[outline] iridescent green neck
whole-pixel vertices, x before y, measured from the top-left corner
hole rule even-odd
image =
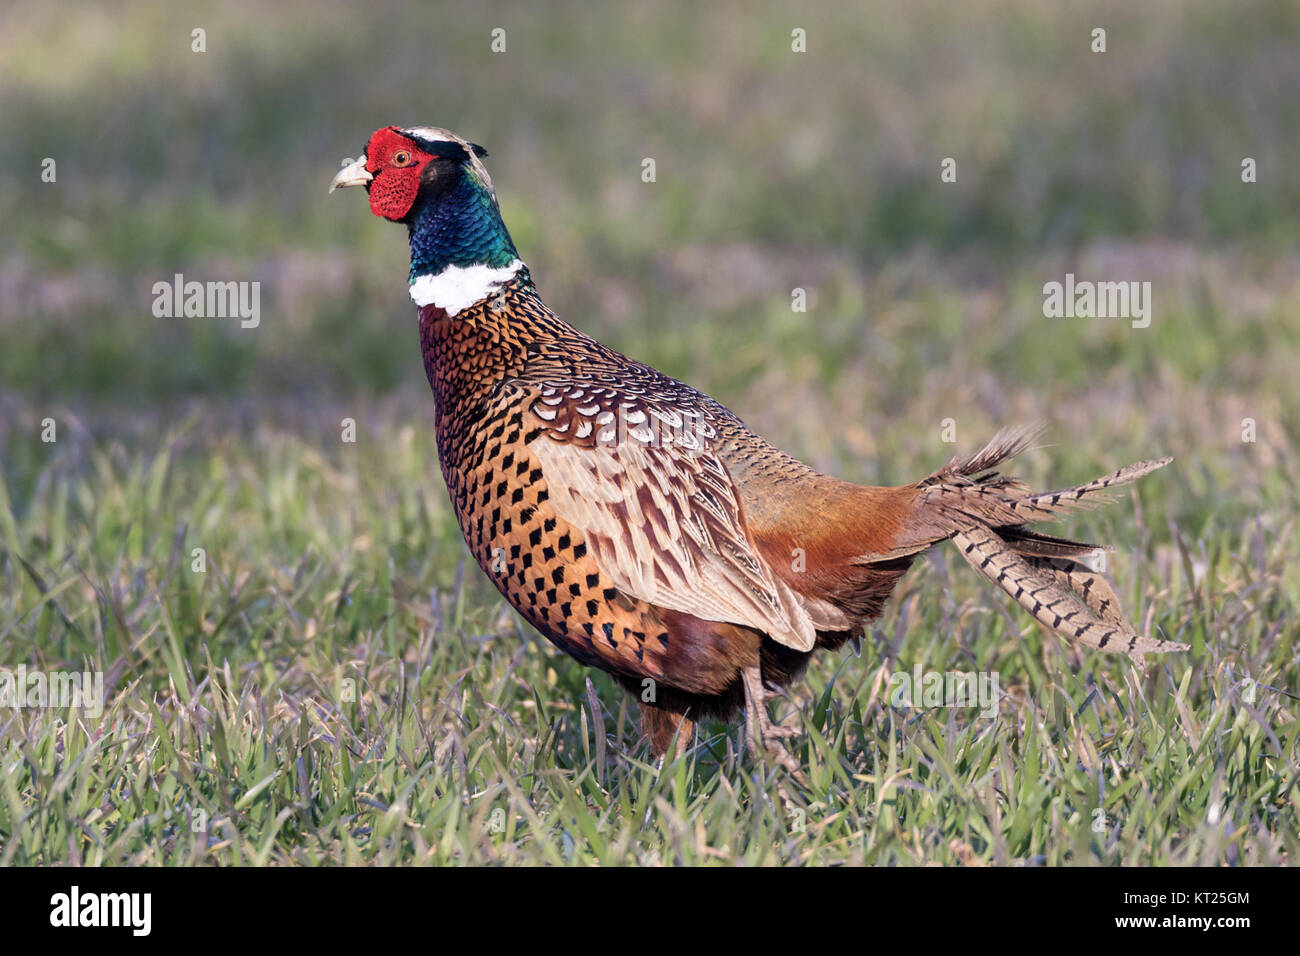
[[[419,198],[408,222],[411,251],[410,282],[423,275],[435,275],[452,265],[464,267],[478,264],[500,269],[518,257],[515,247],[501,218],[497,204],[491,193],[470,170],[463,168],[455,182],[437,193]]]

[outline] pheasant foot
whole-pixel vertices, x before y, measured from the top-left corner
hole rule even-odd
[[[800,787],[808,787],[799,763],[780,741],[800,735],[798,729],[773,723],[768,716],[764,705],[765,695],[760,667],[755,665],[742,671],[742,680],[745,692],[747,723],[751,740],[756,752],[765,752],[771,760],[786,770]]]

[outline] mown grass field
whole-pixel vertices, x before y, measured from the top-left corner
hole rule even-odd
[[[919,3],[871,7],[649,4],[625,12],[525,5],[284,4],[108,5],[67,15],[25,3],[0,13],[0,212],[0,667],[102,672],[108,697],[103,713],[0,707],[0,864],[1290,864],[1300,850],[1298,439],[1300,432],[1300,263],[1294,158],[1300,139],[1299,15],[1286,3],[1116,3],[1065,12],[1046,2]],[[516,618],[467,555],[444,491],[409,299],[403,231],[372,218],[358,195],[324,193],[340,161],[385,124],[442,124],[487,145],[504,215],[549,304],[584,330],[717,396],[766,437],[822,470],[869,484],[913,481],[1010,424],[1046,420],[1043,442],[1015,470],[1039,487],[1072,485],[1141,458],[1177,458],[1112,504],[1051,529],[1116,545],[1109,565],[1131,620],[1193,648],[1136,673],[1127,661],[1058,644],[942,546],[917,565],[855,655],[821,657],[775,714],[797,725],[811,792],[779,800],[780,776],[746,750],[740,726],[707,725],[690,755],[659,768],[638,745],[634,708],[606,678],[562,656]],[[1153,323],[1043,317],[1041,286],[1065,276],[1152,282]],[[154,318],[150,287],[180,271],[188,278],[262,282],[262,320]],[[906,709],[889,701],[890,675],[915,670],[997,672],[1003,694],[994,720],[970,708]],[[1108,52],[1089,52],[1089,30],[1107,28]],[[957,183],[939,183],[942,158],[957,158]],[[790,52],[792,28],[807,30],[808,53]],[[1242,157],[1257,160],[1258,182],[1241,182]],[[808,312],[791,311],[792,289],[808,290]],[[205,28],[207,53],[191,52],[192,28]],[[507,30],[506,53],[489,50],[494,27]],[[656,182],[641,182],[643,158],[656,159]]]

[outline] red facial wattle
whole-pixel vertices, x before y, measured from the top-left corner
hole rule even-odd
[[[370,207],[376,215],[398,222],[407,215],[418,194],[423,169],[433,157],[421,149],[408,137],[391,128],[376,130],[368,142],[366,169],[375,177],[368,186]]]

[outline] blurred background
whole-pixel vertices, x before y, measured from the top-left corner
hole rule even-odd
[[[7,394],[79,410],[279,399],[312,405],[423,388],[405,274],[404,230],[372,219],[358,194],[325,195],[330,176],[380,124],[441,124],[487,146],[505,218],[552,307],[610,344],[710,389],[787,444],[847,464],[871,455],[899,416],[992,420],[1049,414],[1104,396],[1141,428],[1164,410],[1198,411],[1201,444],[1235,433],[1236,401],[1292,436],[1296,411],[1281,401],[1294,378],[1300,125],[1300,9],[1294,2],[1093,4],[1067,10],[1055,3],[640,3],[610,10],[577,3],[222,3],[117,2],[68,10],[41,3],[6,4],[0,16],[0,171],[0,383]],[[1043,319],[1040,286],[1065,274],[1154,282],[1155,321],[1141,332],[1115,321]],[[150,287],[179,271],[194,279],[261,281],[263,322],[255,331],[226,320],[155,319]],[[808,289],[809,312],[791,313],[791,288]],[[942,158],[957,159],[957,183],[939,183]],[[1091,53],[1091,29],[1107,29],[1107,53]],[[1255,158],[1259,182],[1242,184],[1240,162]],[[40,181],[43,158],[57,160],[57,183]],[[807,53],[792,53],[791,29],[806,30]],[[644,157],[656,159],[657,183],[640,181]],[[192,52],[192,29],[206,31],[206,53]],[[506,52],[491,51],[492,29],[505,30]]]
[[[1300,416],[1295,370],[1300,364],[1300,177],[1300,8],[1291,2],[1092,4],[1086,11],[1044,2],[815,4],[653,2],[608,9],[579,4],[222,3],[117,2],[65,11],[40,2],[5,5],[0,40],[4,132],[0,145],[0,438],[14,537],[49,545],[39,501],[48,467],[85,471],[88,447],[120,451],[123,469],[183,423],[192,443],[293,435],[337,463],[341,417],[366,421],[377,469],[402,427],[432,480],[430,411],[406,284],[405,230],[373,218],[359,193],[325,194],[330,177],[379,125],[444,125],[487,147],[505,219],[552,308],[607,343],[715,394],[763,434],[818,467],[859,481],[907,482],[948,457],[941,423],[953,419],[959,449],[970,450],[999,425],[1045,418],[1054,449],[1023,466],[1073,478],[1132,457],[1178,454],[1181,478],[1150,482],[1178,519],[1255,515],[1268,493],[1295,502],[1289,473]],[[1044,319],[1041,286],[1070,272],[1082,279],[1151,281],[1154,319],[1146,330],[1117,319]],[[178,273],[200,281],[260,281],[262,321],[154,317],[152,285]],[[56,448],[32,440],[47,415],[67,425]],[[808,312],[791,311],[792,289],[807,290]],[[955,158],[957,182],[940,182],[940,163]],[[1256,161],[1257,183],[1242,183],[1242,158]],[[1092,52],[1094,28],[1106,29],[1106,53]],[[642,182],[643,159],[655,159],[656,182]],[[1245,418],[1255,422],[1257,443],[1241,441]],[[804,30],[806,52],[792,52],[793,30]]]

